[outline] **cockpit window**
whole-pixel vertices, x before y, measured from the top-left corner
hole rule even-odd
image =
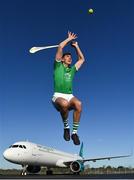
[[[12,148],[17,148],[19,146],[17,145],[12,145]]]
[[[17,147],[21,148],[26,149],[26,146],[24,145],[12,145],[8,147],[11,148],[19,148]]]

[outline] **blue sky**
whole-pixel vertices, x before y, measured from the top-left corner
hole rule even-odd
[[[79,131],[80,140],[84,142],[84,147],[85,157],[99,157],[115,155],[120,155],[129,154],[134,145],[133,141],[134,135],[133,131],[134,127],[134,98],[133,94],[134,90],[134,56],[133,52],[134,40],[133,36],[134,28],[134,0],[84,0],[71,0],[65,1],[40,0],[36,1],[30,0],[11,0],[2,0],[0,8],[0,21],[2,26],[0,28],[0,40],[1,38],[0,48],[0,105],[0,168],[12,168],[17,166],[5,161],[2,156],[3,151],[11,144],[20,140],[26,140],[52,147],[65,151],[75,153],[79,153],[79,146],[73,145],[72,141],[66,143],[63,139],[63,125],[59,114],[53,107],[51,103],[51,98],[53,94],[53,64],[56,48],[42,51],[35,54],[30,54],[29,49],[33,46],[40,46],[57,44],[66,38],[68,30],[77,33],[78,37],[77,40],[85,56],[86,62],[76,75],[74,81],[74,95],[82,101],[83,105],[83,109]],[[114,160],[91,163],[91,166],[109,165],[116,166],[120,165],[129,166],[134,166],[133,156],[132,158]],[[73,57],[73,63],[77,62],[74,50],[69,45],[64,49],[71,52]],[[88,12],[89,7],[94,9],[94,14],[89,16]],[[70,127],[72,123],[72,111],[69,117]]]

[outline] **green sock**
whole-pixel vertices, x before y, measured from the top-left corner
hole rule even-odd
[[[68,122],[68,119],[63,121],[64,125],[64,129],[70,128],[69,127]]]
[[[78,133],[77,132],[79,126],[79,122],[73,122],[73,129],[72,134]]]

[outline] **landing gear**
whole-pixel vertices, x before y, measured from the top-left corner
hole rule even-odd
[[[52,175],[53,173],[54,172],[50,169],[49,168],[46,172],[46,175]]]
[[[23,176],[27,175],[27,171],[26,168],[27,170],[27,165],[23,165],[22,168],[23,166],[23,170],[21,172],[22,177]]]
[[[21,172],[22,177],[24,174],[24,176],[28,174],[25,172]]]

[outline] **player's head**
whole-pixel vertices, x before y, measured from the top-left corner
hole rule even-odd
[[[66,63],[65,64],[69,66],[70,64],[71,66],[72,60],[71,53],[67,52],[63,54],[62,57],[62,62]]]

